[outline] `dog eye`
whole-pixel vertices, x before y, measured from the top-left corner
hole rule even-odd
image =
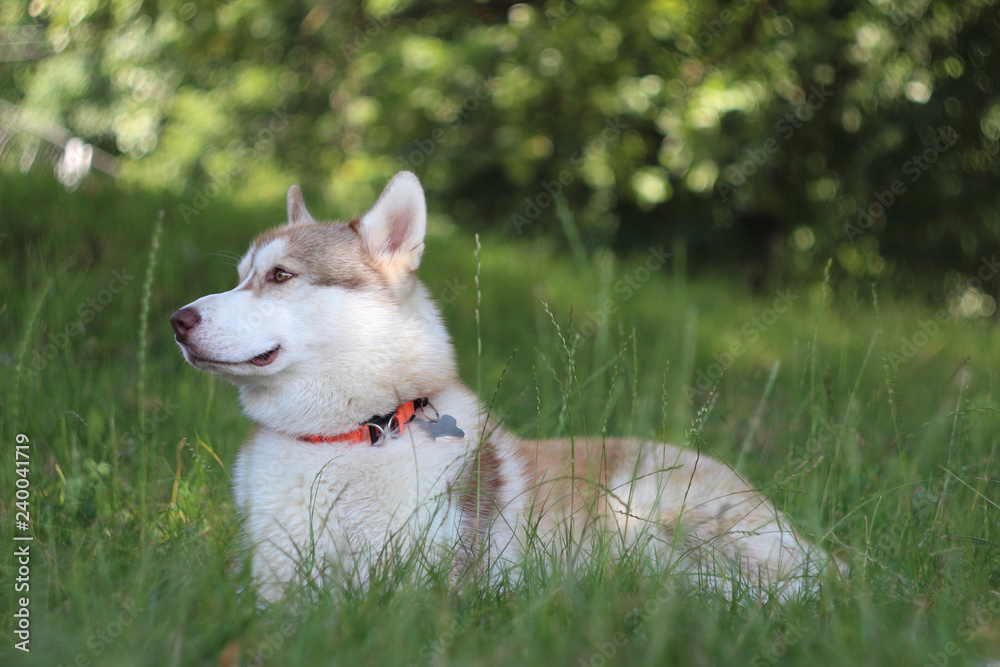
[[[279,267],[277,267],[272,271],[273,280],[278,283],[282,283],[295,276],[294,274]]]

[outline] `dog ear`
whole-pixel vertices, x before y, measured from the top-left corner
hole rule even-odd
[[[418,178],[411,172],[405,171],[397,174],[388,184],[372,208],[358,221],[352,223],[352,227],[359,233],[366,250],[384,269],[392,282],[399,282],[418,268],[424,248],[427,215],[424,193]]]
[[[315,223],[315,221],[307,209],[304,200],[303,195],[300,189],[297,185],[292,185],[289,189],[287,195],[287,220],[289,224]]]

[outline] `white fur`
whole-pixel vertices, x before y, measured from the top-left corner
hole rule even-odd
[[[315,259],[330,249],[300,246],[293,227],[284,227],[254,245],[240,264],[241,284],[229,292],[203,297],[188,306],[202,318],[180,345],[189,363],[236,383],[245,412],[257,425],[235,463],[234,492],[253,552],[252,571],[260,595],[269,601],[280,597],[293,582],[310,579],[321,584],[332,570],[352,572],[362,581],[389,556],[414,548],[455,556],[455,570],[518,562],[530,526],[551,541],[579,516],[588,525],[620,534],[624,548],[653,533],[654,552],[670,563],[719,581],[728,561],[758,585],[769,586],[815,571],[816,551],[795,532],[780,513],[719,462],[660,442],[617,441],[622,461],[606,478],[597,502],[585,507],[562,488],[570,476],[557,441],[537,443],[537,451],[490,423],[480,402],[458,380],[452,347],[436,306],[414,275],[422,254],[426,222],[424,194],[414,174],[397,174],[372,209],[356,224],[358,256],[348,261],[360,275],[374,265],[383,283],[363,287],[317,286],[302,275],[255,292],[261,276],[302,252]],[[453,415],[466,436],[433,438],[416,423],[378,446],[341,443],[311,444],[299,436],[344,433],[408,400],[427,397],[440,415]],[[289,225],[315,225],[296,186],[288,194]],[[249,360],[277,348],[272,362],[260,367]]]
[[[305,563],[310,577],[320,581],[327,568],[350,572],[356,569],[361,582],[367,578],[368,565],[395,550],[404,550],[419,545],[442,556],[460,540],[460,510],[447,488],[465,467],[471,465],[475,439],[454,438],[431,440],[421,428],[408,428],[403,435],[380,446],[313,444],[299,442],[282,433],[262,428],[243,446],[235,464],[234,495],[246,519],[246,531],[255,550],[252,563],[253,575],[265,599],[278,598]],[[503,497],[504,518],[496,522],[492,559],[512,560],[518,553],[513,531],[523,513],[523,472],[516,461],[507,460],[508,476],[515,482]],[[456,387],[433,396],[434,406],[443,413],[454,415],[460,424],[475,424],[478,418],[475,398]]]

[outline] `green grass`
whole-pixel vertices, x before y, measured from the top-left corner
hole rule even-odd
[[[689,444],[719,456],[773,498],[805,533],[852,566],[848,578],[829,581],[816,599],[781,606],[742,599],[733,604],[686,589],[631,562],[586,561],[579,572],[533,570],[522,585],[506,590],[450,590],[444,569],[431,570],[415,585],[380,576],[368,591],[351,590],[301,606],[258,611],[239,569],[239,523],[230,495],[227,469],[249,425],[239,411],[234,388],[185,366],[175,348],[167,318],[180,304],[235,284],[235,260],[254,234],[283,217],[281,201],[268,211],[240,210],[220,199],[187,225],[177,212],[183,200],[105,189],[66,194],[42,178],[1,180],[0,303],[0,417],[3,452],[0,538],[13,550],[15,474],[13,440],[19,432],[31,438],[31,655],[13,650],[14,558],[1,558],[3,633],[0,664],[15,659],[38,665],[197,665],[270,664],[550,664],[959,665],[1000,657],[1000,496],[997,448],[1000,420],[995,390],[1000,351],[992,322],[950,320],[909,358],[898,356],[932,313],[916,303],[858,292],[832,267],[828,283],[794,288],[790,307],[766,327],[752,324],[774,306],[776,292],[755,296],[720,278],[686,279],[676,256],[642,280],[646,254],[618,260],[605,253],[568,259],[548,248],[487,234],[482,238],[480,324],[476,323],[475,241],[434,217],[420,276],[443,304],[466,381],[489,400],[511,353],[517,349],[496,400],[510,427],[524,436],[582,433],[651,436]],[[685,392],[735,341],[743,344],[712,392]],[[149,290],[144,285],[159,210],[165,214]],[[604,319],[597,312],[610,298],[618,310]],[[631,276],[636,287],[628,299],[620,282]]]

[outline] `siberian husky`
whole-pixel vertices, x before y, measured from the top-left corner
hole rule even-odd
[[[264,601],[282,598],[292,584],[328,582],[334,570],[364,582],[384,558],[417,548],[445,555],[456,584],[469,574],[492,577],[516,567],[532,539],[543,545],[574,539],[585,548],[600,535],[613,535],[617,553],[632,548],[646,549],[657,561],[731,593],[735,581],[784,598],[810,587],[826,558],[791,528],[784,515],[722,463],[690,449],[638,439],[523,440],[505,431],[459,378],[452,346],[436,305],[415,275],[424,249],[427,205],[417,176],[404,171],[394,177],[368,213],[347,223],[317,223],[306,209],[300,188],[292,185],[287,194],[287,223],[257,237],[238,266],[239,284],[231,291],[202,297],[172,314],[171,323],[185,359],[193,366],[237,384],[243,409],[256,426],[237,456],[233,474],[235,502],[243,514],[255,588]]]

